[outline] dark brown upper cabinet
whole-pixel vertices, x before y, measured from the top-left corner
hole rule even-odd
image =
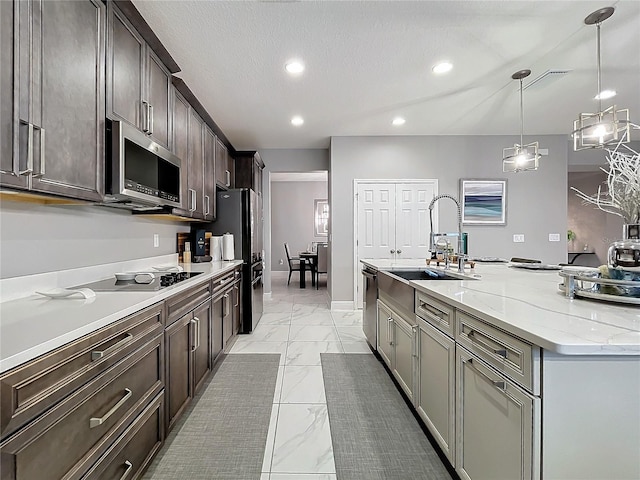
[[[242,151],[236,153],[235,162],[235,188],[251,188],[262,197],[262,183],[264,164],[258,152],[256,151]]]
[[[216,173],[216,185],[221,188],[224,189],[234,188],[234,178],[235,174],[233,166],[234,166],[232,157],[229,154],[226,146],[220,139],[216,139],[215,155]]]
[[[216,207],[216,200],[215,179],[218,166],[216,160],[216,149],[217,139],[212,130],[205,124],[204,127],[204,165],[203,192],[204,196],[203,200],[205,220],[211,221],[215,219]]]
[[[171,73],[157,56],[139,33],[113,2],[108,2],[107,90],[106,95],[107,116],[114,120],[124,120],[148,135],[164,147],[171,148]]]
[[[91,201],[101,201],[104,190],[104,155],[105,109],[104,104],[105,86],[104,59],[106,6],[100,0],[88,0],[72,2],[24,1],[0,2],[1,34],[0,51],[2,66],[0,77],[1,168],[0,185]]]

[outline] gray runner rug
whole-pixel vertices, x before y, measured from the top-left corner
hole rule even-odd
[[[169,435],[163,447],[150,466],[143,478],[147,480],[260,480],[275,389],[280,354],[231,354],[226,356],[217,371],[194,399]]]
[[[339,480],[451,480],[451,477],[381,363],[373,355],[321,353],[321,360],[337,478]]]

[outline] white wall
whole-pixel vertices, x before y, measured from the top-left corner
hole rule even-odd
[[[289,271],[283,243],[288,242],[292,255],[305,250],[311,242],[327,242],[327,236],[315,236],[315,218],[314,203],[316,199],[328,199],[327,181],[271,181],[271,245],[272,271]]]
[[[330,166],[328,149],[262,149],[258,151],[265,165],[263,173],[263,189],[264,241],[263,245],[265,252],[264,289],[265,293],[271,293],[271,271],[272,267],[271,250],[271,211],[270,172],[295,172],[328,171]]]
[[[176,236],[178,232],[189,232],[189,224],[134,216],[129,212],[104,207],[72,205],[62,206],[15,202],[3,200],[0,209],[0,278],[6,278],[102,264],[168,254],[176,252]],[[156,232],[159,236],[159,248],[153,248],[153,236]]]
[[[379,137],[331,137],[331,165],[329,175],[331,215],[331,245],[332,251],[330,296],[333,302],[353,301],[353,179],[434,178],[439,180],[439,193],[448,193],[457,197],[459,178],[507,178],[507,226],[463,226],[469,234],[469,253],[474,256],[496,256],[508,258],[515,256],[541,259],[544,263],[566,262],[567,194],[567,167],[568,145],[566,135],[537,136],[541,148],[549,149],[549,155],[541,158],[539,171],[508,174],[502,172],[502,149],[520,141],[515,136],[401,136]],[[456,231],[457,225],[454,202],[439,202],[439,220],[441,230]],[[514,244],[511,237],[516,233],[525,235],[525,243]],[[548,233],[559,233],[561,242],[548,242]],[[534,140],[525,138],[525,142]]]

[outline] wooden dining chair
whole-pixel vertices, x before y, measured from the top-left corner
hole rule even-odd
[[[289,268],[289,272],[287,285],[289,285],[292,273],[295,271],[301,271],[300,264],[302,262],[306,262],[306,260],[296,256],[291,257],[289,245],[285,241],[284,246],[287,258]]]

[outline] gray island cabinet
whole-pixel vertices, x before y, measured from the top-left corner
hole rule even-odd
[[[522,272],[502,266],[479,266],[480,280],[429,281],[407,281],[393,275],[393,269],[408,269],[409,265],[389,265],[388,261],[364,260],[365,265],[378,269],[377,352],[461,479],[472,480],[524,479],[567,480],[640,479],[640,308],[568,299],[558,292],[559,277],[556,272]],[[408,300],[409,289],[414,297]]]

